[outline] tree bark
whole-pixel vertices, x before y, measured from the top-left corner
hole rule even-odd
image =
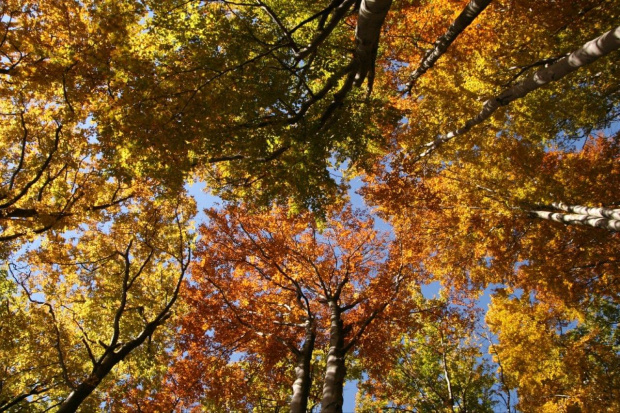
[[[308,399],[312,382],[311,377],[311,365],[312,357],[316,335],[312,320],[308,320],[306,324],[306,330],[305,341],[300,352],[297,356],[297,365],[295,369],[296,379],[293,385],[293,394],[291,402],[291,413],[306,413],[308,404]]]
[[[330,342],[327,358],[326,372],[324,380],[323,393],[321,408],[321,413],[342,413],[343,403],[343,393],[344,381],[346,374],[344,343],[344,333],[343,322],[341,318],[341,310],[336,301],[337,300],[330,300],[329,305],[331,313]]]
[[[374,68],[381,28],[393,0],[362,0],[359,8],[358,19],[355,36],[356,47],[355,58],[358,64],[355,76],[355,85],[359,87],[367,76],[372,77],[374,73]]]
[[[569,225],[581,225],[607,229],[607,230],[615,232],[620,232],[620,220],[603,218],[591,215],[577,214],[567,214],[555,212],[541,211],[530,211],[530,216],[537,218],[545,219]]]
[[[504,106],[553,81],[558,80],[572,72],[620,48],[620,27],[616,27],[597,38],[585,44],[580,48],[569,55],[546,67],[537,71],[516,85],[505,90],[499,95],[490,99],[485,102],[482,110],[475,117],[468,120],[463,127],[442,136],[424,145],[424,150],[417,158],[417,160],[428,156],[438,147],[458,136],[466,133],[473,127],[488,119],[500,106]]]
[[[588,207],[577,205],[567,205],[561,202],[557,202],[552,204],[555,208],[571,213],[583,215],[587,215],[595,217],[605,218],[615,220],[620,220],[620,209],[613,209],[598,207]]]
[[[433,66],[440,57],[446,52],[448,48],[454,41],[492,1],[490,0],[471,0],[448,29],[446,33],[437,39],[433,48],[427,51],[425,55],[420,62],[418,67],[410,77],[405,89],[405,93],[410,93],[417,79]]]

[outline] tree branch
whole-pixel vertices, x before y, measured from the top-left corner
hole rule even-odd
[[[428,50],[416,69],[410,77],[402,94],[405,95],[410,93],[416,82],[426,71],[433,67],[437,60],[446,52],[448,48],[456,39],[491,2],[491,0],[471,0],[448,29],[446,33],[437,39],[433,48]]]
[[[505,90],[499,95],[490,99],[485,102],[482,110],[475,117],[468,120],[464,126],[445,135],[441,135],[433,141],[422,146],[423,151],[415,157],[415,161],[429,156],[441,145],[467,132],[473,127],[488,119],[499,107],[504,106],[551,82],[556,81],[586,65],[620,48],[620,27],[616,27],[597,38],[587,43],[569,55],[562,58],[548,67],[539,70],[514,86]]]

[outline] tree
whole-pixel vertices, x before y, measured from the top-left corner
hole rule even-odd
[[[154,200],[151,204],[144,203],[129,205],[133,209],[117,213],[104,229],[96,221],[76,239],[67,234],[48,237],[38,249],[28,252],[17,262],[8,266],[10,296],[4,299],[6,315],[2,320],[2,354],[4,370],[0,410],[11,410],[28,404],[35,409],[50,409],[56,407],[59,412],[75,411],[78,407],[93,409],[106,402],[105,398],[93,396],[98,388],[113,386],[127,375],[131,375],[132,364],[118,365],[130,355],[144,370],[148,365],[149,353],[162,351],[171,338],[172,331],[162,326],[173,314],[172,310],[189,262],[189,244],[191,240],[185,232],[186,219],[193,214],[191,202],[184,206]]]
[[[318,397],[309,382],[308,356],[326,350],[325,406],[338,410],[346,359],[401,328],[386,311],[405,311],[416,306],[409,298],[388,305],[379,299],[402,293],[396,275],[418,263],[417,280],[440,279],[456,300],[469,300],[493,282],[572,311],[602,298],[617,304],[617,232],[560,223],[591,222],[617,231],[617,138],[609,127],[618,120],[620,66],[612,50],[618,47],[617,2],[596,0],[561,1],[442,1],[336,0],[319,2],[255,1],[112,0],[60,1],[5,0],[0,9],[0,256],[12,265],[3,282],[5,349],[23,342],[26,369],[12,368],[0,396],[3,406],[50,406],[65,401],[73,389],[88,387],[87,407],[125,403],[140,409],[174,408],[197,397],[174,381],[198,368],[183,353],[201,354],[201,363],[211,363],[214,380],[193,377],[210,400],[208,407],[282,409],[286,404],[286,386],[278,386],[272,401],[263,397],[271,384],[297,380],[295,410]],[[340,166],[346,178],[367,175],[367,196],[394,225],[398,241],[390,244],[364,282],[369,295],[349,293],[361,286],[343,276],[307,288],[290,275],[282,289],[263,279],[274,302],[287,303],[295,325],[274,329],[273,320],[286,323],[283,310],[229,298],[245,292],[260,304],[264,293],[255,286],[236,291],[217,278],[234,274],[209,274],[213,283],[191,292],[210,291],[206,325],[183,320],[187,342],[175,342],[171,314],[177,291],[154,281],[158,274],[177,281],[184,275],[188,254],[162,246],[183,244],[191,230],[185,184],[196,178],[227,201],[244,200],[243,214],[262,216],[261,208],[282,210],[278,225],[264,218],[276,234],[280,223],[294,220],[327,222],[347,185],[333,176]],[[210,337],[211,330],[226,331],[224,321],[244,332],[244,337]],[[139,355],[152,342],[159,349],[151,362]],[[229,384],[245,380],[255,392],[244,394]],[[145,298],[148,292],[160,297],[134,307],[124,301]],[[92,323],[99,305],[109,328]],[[218,258],[218,250],[203,250],[205,261]],[[176,356],[165,386],[157,385]],[[161,222],[151,228],[154,211],[162,211]],[[80,290],[103,285],[82,300]],[[292,306],[301,290],[307,305]],[[141,284],[128,282],[137,266]],[[51,364],[41,365],[35,354],[44,354]],[[174,208],[187,205],[178,221]],[[124,363],[121,348],[132,350]],[[246,310],[263,314],[258,322]],[[220,321],[215,315],[237,313]],[[582,152],[573,148],[587,140]],[[126,232],[137,227],[134,239]]]
[[[319,349],[326,347],[321,411],[342,411],[342,389],[346,375],[345,359],[357,346],[376,319],[383,317],[386,308],[396,297],[410,270],[389,238],[373,228],[374,221],[368,216],[345,205],[330,210],[326,222],[319,227],[312,214],[291,216],[286,208],[278,208],[258,214],[250,214],[244,208],[231,206],[221,211],[209,210],[210,224],[201,228],[201,239],[197,253],[201,265],[192,271],[190,311],[184,319],[184,345],[180,351],[190,351],[188,358],[195,364],[194,373],[186,378],[197,377],[206,357],[220,348],[229,354],[236,353],[241,360],[235,364],[259,360],[267,370],[285,362],[287,374],[295,377],[290,405],[292,411],[306,411],[311,387],[311,369]],[[254,391],[246,381],[242,391],[250,394]],[[275,389],[280,383],[275,382],[270,387]]]
[[[450,306],[445,297],[431,300],[419,306],[428,309],[414,315],[415,321],[403,334],[395,337],[389,345],[389,364],[378,363],[369,351],[369,361],[361,364],[368,365],[368,379],[359,385],[362,390],[358,395],[358,409],[363,412],[379,411],[462,412],[492,412],[497,402],[495,392],[497,391],[491,363],[484,358],[484,347],[476,332],[478,328],[476,320],[479,316],[471,309]],[[421,296],[418,300],[425,301]]]
[[[587,30],[597,25],[611,31],[607,39],[614,44],[616,25],[602,14],[608,5],[592,2],[566,4],[551,17],[549,3],[531,3],[511,4],[493,3],[476,18],[476,30],[463,32],[447,51],[436,67],[420,78],[416,86],[416,94],[410,98],[393,99],[394,104],[405,112],[405,119],[393,135],[393,150],[382,163],[391,163],[389,168],[416,175],[423,173],[408,164],[423,160],[427,164],[429,155],[439,146],[443,147],[434,164],[448,163],[477,148],[481,148],[499,133],[507,133],[529,141],[546,142],[558,138],[581,137],[617,118],[616,82],[610,79],[618,69],[613,58],[605,62],[598,61],[591,69],[579,69],[585,73],[572,75],[573,80],[562,79],[557,85],[546,84],[545,88],[527,96],[520,95],[532,90],[534,76],[549,75],[569,63],[566,55],[604,32],[587,34]],[[455,3],[429,2],[426,10],[416,4],[405,9],[411,16],[394,23],[400,33],[416,33],[409,37],[397,34],[385,36],[390,64],[393,70],[384,72],[389,81],[388,87],[404,88],[411,73],[429,49],[425,46],[438,36],[438,28],[450,21],[450,15],[462,12]],[[527,15],[528,26],[516,26],[510,16]],[[473,134],[456,141],[451,138],[468,131],[476,125],[480,125]],[[498,111],[500,95],[503,103],[513,102],[510,106]],[[474,101],[489,101],[481,112]],[[610,80],[596,81],[594,75]],[[450,140],[450,145],[441,145]]]
[[[438,146],[467,132],[473,127],[485,121],[501,106],[506,105],[549,83],[560,79],[570,73],[620,48],[620,27],[616,27],[597,38],[590,41],[577,50],[567,56],[563,57],[530,75],[515,85],[503,91],[498,96],[486,101],[480,113],[468,120],[463,127],[440,137],[425,145],[424,151],[418,157],[423,158],[430,155]]]
[[[518,408],[524,411],[615,411],[618,407],[618,364],[617,341],[618,305],[603,299],[595,299],[580,311],[567,308],[560,303],[541,301],[534,295],[524,295],[519,298],[510,296],[504,292],[493,299],[487,320],[492,329],[497,332],[499,340],[497,353],[511,382],[516,384],[519,396]]]

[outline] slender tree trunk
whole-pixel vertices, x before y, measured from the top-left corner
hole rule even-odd
[[[582,225],[603,228],[615,232],[620,232],[620,220],[604,218],[590,215],[578,214],[567,214],[555,212],[541,211],[531,211],[529,212],[532,217],[550,220],[561,223],[571,225]]]
[[[556,208],[570,213],[593,216],[595,217],[606,218],[614,220],[620,220],[620,209],[612,209],[597,207],[588,207],[577,205],[567,205],[560,202],[551,204]]]
[[[448,398],[447,403],[451,411],[454,412],[454,398],[452,386],[447,364],[446,350],[442,332],[440,330],[441,343],[442,351],[441,349],[442,364],[444,375],[444,379],[446,383],[448,392]]]
[[[468,120],[463,127],[442,136],[424,145],[424,150],[416,159],[420,159],[429,155],[440,145],[454,138],[467,132],[473,127],[488,119],[500,106],[504,106],[553,81],[558,80],[572,72],[620,48],[620,27],[616,27],[597,38],[587,43],[577,50],[547,67],[539,70],[514,86],[504,90],[501,94],[486,101],[482,109],[477,116]]]
[[[323,395],[321,405],[321,413],[342,413],[343,401],[343,393],[344,381],[346,374],[344,343],[344,334],[343,323],[341,317],[341,310],[336,301],[332,299],[329,303],[331,313],[330,342],[327,358],[327,363],[323,389]]]
[[[306,413],[308,404],[308,399],[312,382],[311,379],[311,364],[316,334],[314,328],[312,320],[308,320],[306,327],[306,334],[304,343],[301,351],[297,357],[297,365],[295,369],[296,379],[293,385],[293,394],[291,402],[291,413]]]
[[[471,0],[448,29],[446,33],[437,39],[433,48],[427,51],[425,55],[422,59],[418,67],[410,77],[405,89],[405,93],[410,93],[417,79],[433,66],[440,57],[446,52],[448,48],[454,41],[492,1],[490,0]]]
[[[358,62],[357,70],[355,74],[355,85],[359,87],[367,76],[372,76],[374,71],[374,64],[376,57],[381,28],[393,0],[362,0],[360,4],[357,24],[355,36],[356,44],[356,49],[355,56]]]

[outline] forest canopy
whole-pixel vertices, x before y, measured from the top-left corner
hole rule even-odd
[[[0,9],[0,412],[78,411],[343,412],[345,383],[357,381],[357,411],[476,412],[613,412],[620,410],[620,54],[620,3],[612,0],[327,0],[300,2],[284,0],[3,0]],[[197,186],[218,199],[217,205],[202,205]]]

